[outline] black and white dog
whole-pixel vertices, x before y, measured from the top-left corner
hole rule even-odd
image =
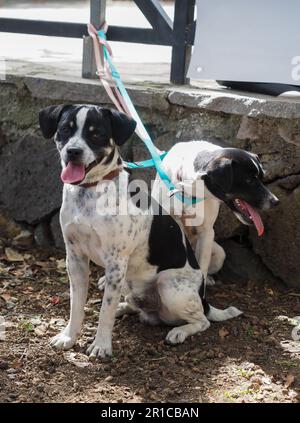
[[[228,206],[242,223],[255,226],[259,236],[264,234],[264,226],[258,210],[267,210],[277,205],[279,201],[263,183],[264,171],[257,155],[237,148],[224,148],[205,141],[178,142],[171,148],[163,162],[164,168],[174,185],[190,197],[205,198],[205,200],[192,206],[183,204],[175,198],[170,202],[169,192],[158,176],[156,178],[152,191],[153,198],[161,204],[163,208],[168,210],[177,220],[185,217],[184,221],[190,223],[186,228],[190,242],[195,247],[197,259],[204,277],[218,272],[223,265],[225,258],[225,253],[222,247],[215,242],[214,224],[218,215],[221,202]],[[196,216],[196,219],[186,219],[190,216]]]
[[[167,334],[166,340],[172,344],[181,343],[189,336],[210,327],[209,320],[219,321],[238,316],[241,312],[234,307],[221,311],[210,306],[199,294],[203,289],[203,276],[195,257],[180,225],[168,215],[154,215],[139,208],[128,193],[128,173],[124,170],[118,147],[123,144],[133,133],[136,126],[135,122],[123,114],[96,106],[84,105],[58,105],[41,110],[39,117],[41,130],[45,138],[54,138],[59,151],[63,170],[61,176],[64,183],[63,200],[60,218],[67,254],[67,267],[70,279],[71,299],[70,319],[66,328],[51,341],[52,346],[61,349],[69,349],[75,344],[80,332],[84,317],[84,308],[88,294],[89,264],[90,260],[105,268],[105,289],[95,341],[87,350],[92,357],[112,355],[112,333],[115,317],[125,313],[138,312],[143,321],[153,324],[163,322],[175,327]],[[116,213],[115,204],[120,208],[121,204],[127,208],[127,213]],[[126,284],[126,294],[125,301],[120,303],[121,290]]]

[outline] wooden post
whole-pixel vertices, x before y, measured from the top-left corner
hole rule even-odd
[[[94,55],[92,38],[89,36],[85,36],[83,39],[83,50],[82,73],[82,77],[85,78],[92,79],[96,78],[96,65]],[[94,25],[97,30],[102,26],[105,21],[106,5],[106,0],[90,0],[90,22]]]
[[[192,46],[187,44],[187,33],[188,27],[194,20],[195,0],[175,0],[175,8],[173,30],[175,40],[175,44],[172,49],[171,76],[170,81],[175,84],[188,84],[189,80],[186,76],[191,55]]]

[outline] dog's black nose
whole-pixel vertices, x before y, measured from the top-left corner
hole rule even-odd
[[[280,201],[279,200],[278,198],[274,196],[275,197],[272,197],[270,201],[271,207],[274,207],[278,205]]]
[[[69,162],[70,161],[75,161],[79,159],[80,159],[81,155],[83,154],[83,150],[79,148],[71,147],[67,149],[67,154]]]

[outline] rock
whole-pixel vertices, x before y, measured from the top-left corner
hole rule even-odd
[[[273,98],[270,96],[262,96],[250,93],[241,94],[231,90],[221,90],[217,91],[207,90],[199,90],[187,89],[184,87],[181,89],[171,90],[168,97],[170,103],[183,106],[189,108],[193,108],[210,111],[221,112],[229,114],[245,115],[251,117],[291,118],[300,118],[300,104],[297,100],[289,102],[283,99]]]
[[[218,145],[223,146],[245,147],[246,144],[236,139],[236,134],[240,125],[241,117],[227,114],[197,112],[194,110],[189,110],[175,120],[170,132],[176,130],[176,137],[172,136],[171,145],[178,142],[196,140],[205,140],[210,141]]]
[[[32,94],[34,98],[49,99],[53,101],[59,101],[63,98],[65,102],[79,103],[108,104],[108,107],[112,107],[111,102],[103,86],[98,81],[92,80],[85,80],[81,82],[75,81],[67,81],[53,77],[53,79],[37,78],[28,77],[24,79],[25,86]],[[139,86],[134,86],[133,89],[128,86],[128,92],[132,100],[136,107],[145,107],[162,111],[167,111],[169,107],[166,90],[162,89]]]
[[[239,221],[233,213],[231,209],[229,209],[226,205],[222,204],[221,206],[219,215],[215,224],[215,232],[216,240],[219,240],[231,238],[235,236],[241,235],[247,232],[248,228]]]
[[[237,242],[232,240],[227,240],[220,243],[226,252],[226,259],[223,268],[218,274],[218,278],[225,282],[236,283],[245,283],[249,281],[266,282],[271,282],[276,280],[267,267],[263,263],[259,256],[254,253],[249,246]]]
[[[277,195],[280,200],[280,204],[274,209],[264,214],[265,231],[265,235],[259,239],[253,231],[250,232],[250,238],[255,252],[259,255],[266,266],[271,269],[273,274],[280,279],[287,285],[291,287],[300,287],[300,262],[299,258],[300,246],[300,228],[299,224],[300,220],[300,186],[292,191],[288,191],[280,187],[283,182],[279,181],[271,185],[273,192]]]
[[[5,137],[1,127],[0,128],[0,147],[2,147],[7,142],[6,137]]]
[[[53,242],[50,231],[49,224],[45,222],[41,222],[35,229],[34,234],[34,239],[37,245],[41,247],[47,247],[51,246]]]
[[[296,125],[286,126],[288,125],[283,126],[279,126],[278,131],[279,135],[288,143],[290,143],[297,146],[300,146],[299,123],[296,127]]]
[[[64,240],[62,234],[59,218],[59,213],[58,213],[56,214],[55,214],[51,221],[50,226],[51,232],[55,247],[59,249],[64,250],[65,248]]]
[[[222,207],[216,226],[217,240],[243,239],[245,245],[228,244],[228,275],[245,280],[255,274],[255,279],[267,277],[264,270],[270,269],[269,276],[273,274],[290,286],[300,287],[299,187],[300,183],[300,104],[298,100],[268,97],[218,88],[170,87],[157,86],[146,84],[130,85],[130,93],[155,143],[160,149],[167,150],[176,142],[205,139],[220,145],[243,148],[258,154],[266,171],[266,179],[282,199],[280,207],[262,214],[267,228],[265,236],[259,240],[254,229],[250,229],[240,223],[226,206]],[[57,213],[61,204],[60,163],[53,141],[45,141],[37,130],[38,110],[54,102],[86,102],[107,105],[108,99],[102,87],[95,81],[87,81],[71,78],[64,80],[28,76],[8,75],[7,80],[0,83],[0,178],[0,203],[7,212],[4,222],[0,212],[0,237],[7,229],[12,239],[20,234],[22,230],[38,225],[33,236],[39,244],[47,246],[52,242],[59,248],[63,247]],[[128,160],[142,160],[150,157],[141,141],[134,138],[121,149]],[[135,178],[145,179],[149,183],[155,176],[154,168],[132,172]],[[257,277],[253,269],[260,266],[257,254],[265,265]],[[20,229],[15,222],[22,222]],[[239,267],[239,275],[233,275]]]
[[[258,138],[259,136],[259,126],[256,120],[243,116],[240,127],[237,134],[237,138],[242,140],[249,139],[254,140]]]
[[[295,120],[284,122],[277,119],[255,119],[243,117],[237,134],[237,138],[247,143],[246,149],[259,155],[261,161],[266,172],[265,181],[272,181],[279,178],[300,172],[300,150],[296,142],[290,142],[287,138],[286,133],[295,138],[297,131],[299,134],[299,122]]]
[[[60,207],[62,190],[62,184],[60,181],[60,165],[53,141],[46,141],[42,137],[32,136],[25,136],[24,138],[14,143],[5,145],[0,156],[0,177],[1,181],[0,192],[0,202],[15,220],[22,221],[33,224],[48,216],[52,212]]]
[[[281,180],[278,180],[277,183],[278,187],[280,187],[286,190],[291,191],[292,191],[299,186],[300,186],[300,174],[296,175],[291,175]]]
[[[167,99],[167,95],[166,90],[157,88],[153,89],[152,87],[134,86],[134,89],[128,87],[128,92],[133,102],[136,107],[146,108],[151,110],[155,109],[161,111],[168,112],[169,107],[170,107],[169,103]]]

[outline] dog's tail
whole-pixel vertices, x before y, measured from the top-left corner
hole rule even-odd
[[[206,316],[209,321],[218,322],[227,320],[238,316],[242,314],[244,313],[238,309],[237,308],[232,306],[227,308],[224,310],[218,309],[210,305],[206,299],[205,298],[205,281],[203,277],[202,283],[199,290],[199,294],[202,301],[205,316]]]

